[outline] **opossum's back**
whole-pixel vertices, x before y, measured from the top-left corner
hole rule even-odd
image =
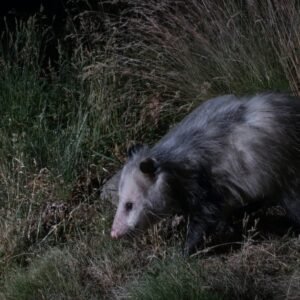
[[[241,130],[246,132],[248,136],[252,135],[257,139],[261,138],[264,134],[270,134],[273,139],[282,141],[283,139],[292,135],[297,138],[300,136],[300,100],[280,94],[262,94],[252,97],[245,97],[240,99],[233,95],[228,95],[215,98],[208,101],[199,106],[168,133],[161,140],[155,147],[156,149],[163,148],[167,151],[171,151],[179,147],[186,151],[189,146],[193,150],[198,146],[203,149],[208,141],[212,142],[218,142],[223,146],[228,142],[239,143],[237,131]]]
[[[285,189],[294,178],[300,175],[300,101],[298,99],[276,94],[265,94],[242,100],[244,103],[243,118],[233,126],[226,137],[227,141],[222,149],[215,158],[212,168],[212,172],[218,181],[218,184],[224,186],[232,192],[236,196],[254,198],[267,196],[272,197],[276,195],[279,191]]]
[[[161,143],[182,135],[190,134],[193,132],[198,131],[198,133],[202,133],[206,130],[209,130],[216,127],[222,123],[230,124],[228,123],[241,117],[243,113],[243,102],[239,100],[236,96],[232,95],[226,95],[215,98],[209,100],[201,104],[188,115],[167,134],[161,141]]]
[[[214,142],[217,144],[223,140],[230,131],[230,128],[242,118],[244,109],[243,102],[239,100],[233,95],[227,95],[212,99],[202,104],[188,115],[178,124],[173,128],[154,146],[153,151],[156,155],[161,156],[162,159],[169,158],[180,161],[184,157],[194,159],[191,157],[199,157],[201,150],[205,151],[213,147]]]
[[[263,94],[252,97],[238,98],[232,95],[215,98],[199,106],[172,130],[154,147],[154,151],[163,158],[186,162],[193,167],[202,162],[210,165],[212,173],[220,185],[224,186],[236,193],[246,194],[250,197],[257,197],[274,189],[275,186],[284,185],[292,175],[299,174],[300,162],[300,100],[279,94]]]

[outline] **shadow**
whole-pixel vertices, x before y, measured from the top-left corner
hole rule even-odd
[[[240,249],[245,242],[250,241],[253,243],[258,243],[263,241],[288,237],[295,237],[300,233],[299,229],[291,219],[286,216],[282,208],[277,207],[269,209],[265,212],[261,211],[249,214],[245,214],[243,218],[235,219],[226,227],[212,235],[206,245],[203,251],[199,250],[197,255],[202,252],[206,255],[223,254]]]

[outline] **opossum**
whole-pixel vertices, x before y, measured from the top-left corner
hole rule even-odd
[[[205,236],[215,231],[219,224],[226,224],[227,220],[243,207],[266,208],[273,205],[282,204],[286,209],[288,215],[294,220],[295,224],[300,225],[300,186],[299,182],[300,164],[300,99],[288,95],[276,93],[265,93],[252,96],[238,97],[231,94],[214,98],[203,103],[188,115],[156,144],[152,147],[137,145],[130,148],[128,161],[123,167],[119,184],[119,201],[110,236],[116,239],[133,232],[137,232],[146,228],[160,219],[173,214],[182,214],[188,216],[189,222],[184,250],[187,256],[203,245]]]

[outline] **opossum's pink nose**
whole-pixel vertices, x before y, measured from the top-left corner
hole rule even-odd
[[[116,230],[112,229],[111,232],[111,238],[116,239],[118,239],[119,236]]]

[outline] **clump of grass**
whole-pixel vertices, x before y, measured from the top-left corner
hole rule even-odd
[[[146,273],[127,285],[124,293],[131,299],[168,299],[169,297],[183,299],[272,299],[277,297],[279,299],[287,295],[298,298],[300,291],[296,283],[299,271],[299,264],[297,260],[299,249],[299,241],[296,239],[284,239],[282,240],[271,240],[258,244],[248,241],[241,245],[241,249],[217,255],[211,255],[199,257],[195,257],[185,260],[174,253],[163,260],[157,260],[146,268]]]
[[[174,256],[171,261],[169,258],[166,262],[157,261],[152,267],[148,268],[147,273],[135,282],[128,291],[128,298],[133,299],[200,299],[204,300],[223,299],[222,295],[209,290],[205,285],[202,277],[201,270],[192,267],[189,262],[183,260],[178,256]]]
[[[115,290],[136,273],[136,270],[147,260],[138,253],[137,248],[131,247],[126,242],[114,243],[101,233],[97,235],[89,235],[76,241],[70,241],[63,247],[57,248],[47,244],[46,249],[41,247],[40,252],[22,253],[27,259],[27,263],[24,267],[18,266],[12,267],[4,273],[1,284],[2,298],[7,299],[51,299],[54,297],[61,299],[110,299],[114,298]]]
[[[52,249],[40,258],[33,261],[28,270],[17,269],[9,274],[5,284],[3,294],[5,299],[54,299],[52,298],[66,299],[70,298],[75,299],[82,299],[85,292],[80,285],[80,279],[81,273],[78,262],[69,252],[56,249]]]

